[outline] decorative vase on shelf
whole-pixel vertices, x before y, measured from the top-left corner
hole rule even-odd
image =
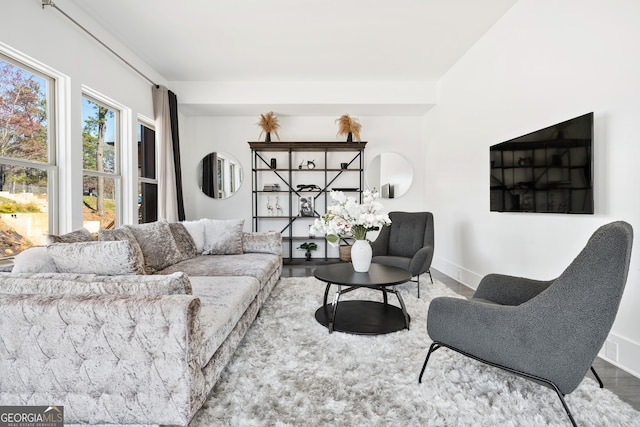
[[[266,132],[265,141],[265,142],[270,143],[271,141],[271,134],[270,132]]]
[[[356,240],[351,248],[351,261],[355,272],[368,272],[371,263],[372,255],[372,249],[370,244],[368,240]]]

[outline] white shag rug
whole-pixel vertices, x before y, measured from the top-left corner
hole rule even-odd
[[[309,278],[282,278],[273,291],[204,405],[192,421],[191,426],[489,426],[569,426],[569,420],[556,394],[550,389],[442,348],[432,354],[421,385],[417,381],[430,343],[426,329],[427,308],[431,299],[438,296],[457,296],[454,292],[441,283],[421,282],[421,299],[416,298],[416,284],[399,285],[411,319],[411,329],[378,336],[361,336],[335,332],[331,334],[315,320],[314,313],[322,303],[325,284],[309,276]],[[640,414],[607,389],[600,389],[594,380],[587,378],[565,399],[579,426],[640,426]],[[351,299],[382,300],[380,291],[361,289],[341,297],[341,301]],[[389,302],[397,305],[396,297],[389,294]]]

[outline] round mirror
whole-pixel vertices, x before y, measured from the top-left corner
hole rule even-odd
[[[230,197],[237,192],[242,183],[242,170],[239,162],[232,156],[227,153],[219,152],[212,152],[203,157],[198,166],[197,175],[198,186],[204,194],[212,198],[218,199],[222,199]]]
[[[367,184],[370,190],[377,189],[380,193],[380,197],[385,198],[396,198],[402,196],[407,192],[411,185],[413,177],[413,169],[411,165],[402,155],[395,153],[382,153],[373,158],[368,165],[366,172],[366,178]]]

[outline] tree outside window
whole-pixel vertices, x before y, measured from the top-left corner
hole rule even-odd
[[[55,170],[54,156],[50,149],[50,133],[49,128],[52,82],[51,78],[6,57],[0,55],[0,257],[13,256],[31,246],[44,244],[44,239],[50,228],[49,204],[50,188],[50,176]]]
[[[93,232],[97,232],[99,228],[106,229],[115,228],[117,224],[117,204],[119,188],[119,172],[118,155],[119,143],[118,139],[119,117],[119,112],[96,100],[85,96],[82,103],[83,123],[82,139],[83,143],[83,210],[84,226]]]

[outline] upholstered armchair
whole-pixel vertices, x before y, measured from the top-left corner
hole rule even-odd
[[[428,335],[433,340],[419,377],[420,383],[431,353],[441,347],[446,347],[485,363],[511,372],[547,386],[556,392],[571,422],[576,425],[564,397],[579,385],[590,367],[602,387],[602,382],[593,369],[592,364],[603,344],[615,319],[628,274],[633,236],[632,228],[628,223],[619,221],[602,226],[591,237],[582,251],[556,280],[544,281],[494,274],[483,277],[472,299],[444,297],[434,298],[429,307],[427,322]]]
[[[390,212],[391,225],[382,228],[377,238],[372,244],[372,262],[385,265],[398,267],[411,271],[412,277],[416,277],[418,297],[420,297],[420,290],[419,275],[428,273],[433,284],[430,268],[434,251],[434,234],[433,215],[429,212]]]

